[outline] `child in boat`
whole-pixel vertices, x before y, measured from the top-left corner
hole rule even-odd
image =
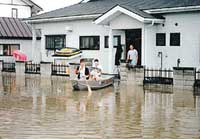
[[[85,64],[85,60],[83,59],[81,59],[80,62],[80,66],[77,67],[76,72],[76,74],[79,76],[77,76],[79,80],[85,79],[88,80],[90,75],[89,69],[87,68]]]
[[[92,79],[97,80],[99,80],[101,77],[102,70],[102,66],[99,64],[99,60],[97,59],[95,59],[92,67],[91,75]]]

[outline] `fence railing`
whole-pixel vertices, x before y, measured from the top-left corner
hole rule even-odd
[[[25,63],[25,73],[30,74],[40,74],[40,64],[30,63]]]
[[[64,65],[52,64],[51,68],[52,72],[52,75],[59,76],[69,76],[70,75],[69,66],[68,65]]]
[[[157,69],[150,69],[146,68],[148,69],[144,69],[144,84],[166,84],[173,85],[173,70],[169,69],[170,70],[164,69],[165,70]]]
[[[2,67],[2,71],[5,72],[15,72],[16,71],[15,67],[15,63],[7,62],[3,62]]]

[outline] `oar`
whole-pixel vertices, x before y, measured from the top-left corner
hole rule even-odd
[[[86,80],[86,84],[88,88],[88,93],[87,100],[89,100],[91,98],[92,92],[90,85],[88,84],[88,80]]]

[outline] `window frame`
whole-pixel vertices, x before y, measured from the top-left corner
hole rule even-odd
[[[166,33],[156,33],[156,46],[166,46]],[[158,37],[158,35],[164,35],[164,42],[161,42],[164,44],[159,44],[158,40],[159,42]]]
[[[66,46],[66,35],[64,34],[57,34],[55,35],[45,35],[45,49],[48,50],[55,50],[53,51],[60,49],[67,47]],[[55,44],[55,38],[57,37],[61,37],[63,39],[62,42],[63,46],[60,48],[56,48],[55,46],[56,42]],[[47,43],[48,45],[47,41],[48,41],[47,37],[52,37],[51,40],[53,37],[53,47],[49,48],[51,47],[47,47]]]
[[[4,47],[6,45],[8,46],[9,52],[11,52],[11,46],[14,45],[18,47],[17,51],[18,50],[20,50],[20,44],[5,44],[0,44],[0,47],[2,45]],[[5,55],[3,51],[3,54],[0,53],[0,56],[13,56],[12,54],[6,55]],[[4,50],[4,48],[2,49]]]
[[[12,18],[18,18],[18,9],[16,8],[12,8],[12,9],[11,13],[12,11],[11,15],[12,13]],[[14,10],[16,13],[16,17],[14,17]]]
[[[171,47],[176,46],[174,47],[178,46],[177,47],[181,46],[181,33],[179,32],[172,32],[174,33],[170,33],[170,46],[173,46]],[[178,33],[179,37],[178,35],[179,39],[177,43],[179,44],[174,44],[174,40],[172,43],[172,37],[174,36],[171,36],[176,34],[177,35]]]
[[[109,48],[109,36],[104,36],[104,48]],[[106,43],[107,43],[107,44],[106,45]]]
[[[79,36],[79,49],[82,50],[100,50],[100,36],[96,35],[92,36]],[[93,46],[89,46],[89,48],[81,48],[82,42],[83,37],[84,38],[96,38],[97,39],[98,37],[98,48],[94,49],[94,47]]]
[[[113,38],[113,47],[116,48],[120,45],[121,45],[121,35],[114,35]],[[117,41],[118,44],[116,45],[115,46],[114,42],[115,38],[119,39]]]

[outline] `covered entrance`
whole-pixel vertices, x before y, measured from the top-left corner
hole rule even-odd
[[[141,65],[142,61],[141,63],[142,53],[142,29],[128,29],[130,30],[125,30],[125,38],[126,48],[125,55],[127,58],[127,53],[129,49],[129,46],[131,45],[135,46],[134,47],[138,52],[138,61],[137,65]]]
[[[149,25],[152,26],[155,24],[159,24],[164,22],[164,19],[159,19],[141,10],[136,9],[132,7],[124,5],[117,5],[101,16],[95,20],[95,24],[100,25],[105,25],[109,27],[109,44],[109,48],[108,61],[110,69],[109,71],[112,72],[112,68],[115,66],[113,61],[115,60],[114,54],[115,50],[113,50],[113,42],[112,37],[113,39],[113,33],[115,36],[116,31],[120,32],[121,30],[121,35],[123,39],[121,39],[121,45],[124,46],[124,55],[123,59],[126,59],[130,44],[133,44],[138,52],[138,65],[145,65],[146,54],[145,51],[145,35],[146,37],[145,27]],[[112,67],[110,66],[112,63]]]

